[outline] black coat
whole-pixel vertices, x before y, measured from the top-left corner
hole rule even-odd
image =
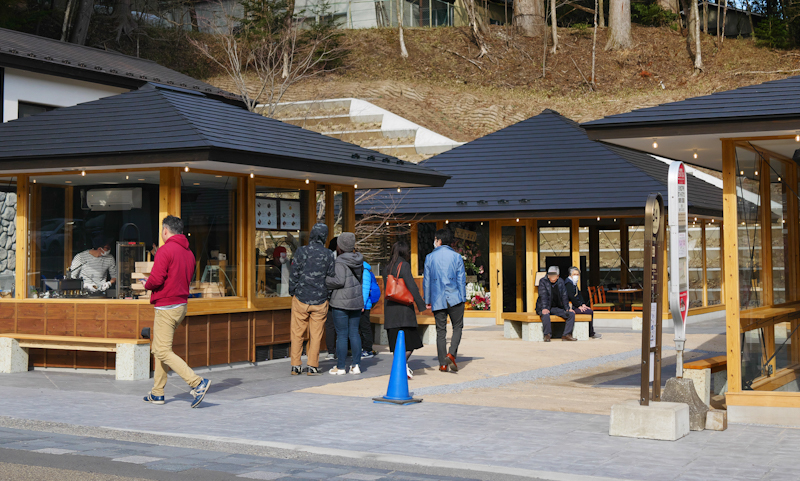
[[[388,329],[417,326],[416,315],[413,304],[409,306],[391,301],[384,296],[384,327]],[[423,300],[412,274],[411,267],[409,263],[401,259],[400,264],[400,278],[404,280],[406,286],[411,293],[420,312],[426,309],[425,301]],[[397,264],[387,266],[384,276],[384,294],[386,291],[386,286],[389,274],[396,275],[397,271]]]
[[[541,279],[538,287],[539,291],[539,296],[537,300],[536,307],[537,313],[545,309],[549,310],[553,307],[561,307],[565,310],[569,309],[567,293],[564,280],[559,277],[555,285],[561,301],[552,299],[552,284],[547,276],[546,276]]]
[[[567,294],[568,299],[572,304],[573,309],[576,309],[583,305],[586,305],[581,293],[577,288],[575,284],[570,281],[565,281],[564,283],[566,288]]]

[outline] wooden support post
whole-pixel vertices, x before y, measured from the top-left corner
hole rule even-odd
[[[17,210],[15,222],[17,235],[16,262],[15,299],[23,299],[27,297],[28,257],[29,233],[29,177],[25,174],[21,174],[17,176]]]
[[[770,184],[770,178],[769,157],[760,162],[757,168],[761,173],[759,181],[761,198],[759,214],[759,221],[756,225],[760,225],[761,233],[761,270],[760,283],[762,291],[761,302],[761,306],[770,306],[774,304],[773,287],[772,242]]]
[[[491,303],[496,313],[496,324],[500,325],[503,324],[503,296],[501,283],[502,263],[502,232],[500,227],[498,221],[490,221],[490,261],[489,276],[491,299]]]
[[[351,188],[342,192],[342,209],[344,210],[343,223],[343,232],[355,232],[355,208],[354,204],[355,194],[355,189]]]
[[[579,219],[576,218],[571,220],[571,228],[570,232],[571,238],[571,264],[576,267],[580,268],[580,255],[579,232]]]
[[[528,280],[527,284],[526,301],[527,302],[526,311],[533,311],[535,307],[536,297],[538,290],[535,284],[535,275],[538,270],[538,223],[536,219],[526,221],[526,275]]]
[[[73,225],[72,221],[73,211],[73,187],[71,186],[66,187],[64,192],[65,198],[64,231],[64,274],[70,268],[72,259],[73,239]]]
[[[619,223],[620,241],[620,263],[621,275],[620,280],[621,288],[627,287],[629,283],[628,269],[629,263],[629,239],[626,219],[622,218]]]
[[[516,267],[516,306],[517,312],[524,312],[524,299],[525,293],[523,287],[523,281],[525,273],[524,263],[526,255],[526,246],[524,241],[525,227],[517,225],[515,228],[515,239],[514,252]]]
[[[736,161],[735,146],[733,141],[722,139],[723,192],[723,243],[726,247],[724,257],[724,290],[726,309],[726,340],[728,387],[729,392],[741,392],[741,338],[739,286],[738,231],[738,202],[736,190]]]
[[[419,257],[418,234],[418,224],[419,223],[415,222],[411,224],[409,229],[410,249],[410,260],[412,272],[412,276],[418,276],[420,271],[419,270]]]
[[[702,283],[703,287],[702,292],[702,306],[708,306],[708,300],[707,271],[707,259],[706,250],[707,246],[706,242],[705,221],[701,219],[700,221],[701,231],[702,259]]]
[[[792,301],[800,300],[800,220],[799,205],[797,197],[794,193],[797,192],[798,183],[797,164],[791,163],[785,163],[786,179],[783,179],[790,189],[787,193],[787,201],[788,211],[784,216],[786,220],[788,228],[788,243],[785,254],[787,255],[785,262],[787,267],[786,278],[787,276],[787,300]]]
[[[330,185],[325,185],[325,215],[326,223],[328,226],[328,236],[326,244],[330,242],[335,235],[334,233],[335,227],[335,216],[334,203],[335,195],[333,187]]]
[[[256,295],[256,267],[257,259],[255,241],[255,180],[248,177],[240,180],[240,187],[239,204],[242,217],[239,222],[241,226],[239,244],[243,254],[239,260],[241,274],[239,278],[241,283],[237,292],[241,296],[247,297],[248,308],[252,308]]]
[[[592,266],[590,270],[590,286],[599,286],[600,282],[600,264],[599,241],[599,226],[589,226],[589,260],[588,265]]]
[[[41,255],[40,248],[35,247],[41,245],[40,239],[37,236],[41,235],[41,184],[29,184],[28,213],[28,234],[27,238],[29,247],[28,252],[28,278],[26,279],[27,285],[32,285],[39,289],[41,276]]]

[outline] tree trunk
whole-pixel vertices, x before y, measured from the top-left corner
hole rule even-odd
[[[64,20],[62,26],[62,32],[61,36],[60,41],[64,42],[67,40],[68,28],[70,24],[70,20],[72,8],[75,0],[69,0],[66,7],[65,11]]]
[[[400,52],[401,58],[405,59],[409,57],[404,40],[403,27],[403,6],[405,0],[397,0],[396,4],[397,6],[397,17],[399,37],[400,48]]]
[[[702,27],[703,33],[707,35],[708,33],[708,2],[707,0],[703,0],[703,13],[702,22],[703,20]]]
[[[724,0],[724,6],[722,24],[722,30],[720,39],[720,43],[724,43],[725,34],[726,28],[726,20],[728,8],[728,0]]]
[[[552,49],[552,53],[555,54],[557,50],[558,46],[557,24],[556,9],[556,0],[550,0],[550,5],[551,27],[553,44]]]
[[[518,0],[513,3],[513,23],[523,36],[530,37],[544,35],[546,27],[545,18],[545,7],[544,0]],[[471,0],[464,0],[466,2]]]
[[[694,73],[697,74],[703,70],[703,66],[701,54],[700,20],[698,3],[697,0],[691,0],[692,6],[692,12],[695,22],[694,28],[695,50]]]
[[[661,8],[667,11],[677,14],[681,11],[678,4],[678,0],[658,0],[658,3]]]
[[[595,10],[596,10],[598,16],[597,21],[599,27],[604,28],[606,27],[604,12],[604,0],[600,0],[596,2]]]
[[[751,5],[750,0],[746,1],[747,14],[749,22],[750,27],[750,31],[751,37],[754,33],[754,26],[751,13],[752,13]]]
[[[488,54],[488,46],[483,35],[488,33],[487,29],[478,15],[476,9],[475,0],[466,0],[465,3],[467,10],[470,25],[472,29],[473,39],[480,49],[478,57],[479,59]]]
[[[595,0],[595,5],[594,24],[593,33],[592,56],[592,64],[591,81],[592,89],[596,90],[597,87],[596,82],[596,74],[595,70],[596,64],[596,43],[598,23],[598,15],[602,20],[602,10],[598,5],[601,0]]]
[[[604,50],[623,50],[632,47],[631,26],[630,0],[610,0],[609,17],[609,25],[608,40]]]
[[[78,5],[73,27],[70,36],[70,43],[84,45],[88,35],[88,31],[92,16],[94,7],[94,0],[80,0]]]

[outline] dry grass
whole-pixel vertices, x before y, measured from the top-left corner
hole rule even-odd
[[[432,130],[459,141],[469,141],[539,113],[547,107],[580,122],[640,108],[785,77],[789,74],[740,74],[749,71],[774,71],[800,68],[800,56],[783,51],[774,51],[756,47],[751,39],[727,39],[718,51],[714,37],[703,38],[704,73],[694,76],[684,37],[669,28],[633,27],[634,48],[621,52],[604,52],[605,31],[598,31],[595,92],[590,91],[584,79],[591,76],[591,31],[561,28],[559,52],[546,58],[546,75],[542,77],[542,39],[517,37],[504,27],[495,26],[492,31],[490,59],[475,59],[479,48],[469,39],[466,28],[407,29],[406,40],[410,56],[405,62],[400,58],[395,29],[346,30],[343,40],[348,53],[344,67],[335,73],[313,79],[298,85],[286,95],[284,101],[356,97],[365,99]],[[219,76],[208,81],[224,88],[228,82]],[[451,52],[478,61],[479,67]]]

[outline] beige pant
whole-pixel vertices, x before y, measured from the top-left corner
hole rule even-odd
[[[196,387],[202,380],[184,361],[172,351],[174,333],[185,317],[187,310],[187,305],[167,310],[156,309],[152,336],[151,349],[155,359],[154,386],[152,390],[153,396],[163,396],[167,380],[167,373],[171,368],[192,388]]]
[[[327,318],[328,306],[328,302],[318,305],[308,305],[301,302],[293,296],[292,302],[290,336],[291,334],[291,366],[301,366],[302,347],[306,332],[310,332],[310,337],[307,348],[307,366],[319,367],[319,357],[320,345],[324,331],[325,322]]]

